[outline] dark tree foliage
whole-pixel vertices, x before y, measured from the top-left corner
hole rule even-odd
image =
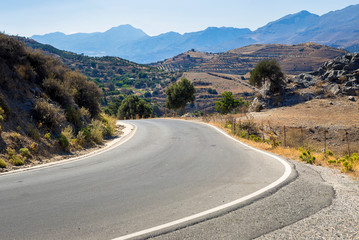
[[[73,90],[74,98],[75,102],[79,107],[83,107],[88,109],[92,117],[97,116],[101,111],[99,102],[102,96],[102,92],[94,82],[87,81],[85,76],[77,72],[68,72],[66,75],[66,81],[68,82],[69,88]]]
[[[207,91],[209,94],[215,94],[213,95],[218,94],[217,90],[216,89],[208,88]]]
[[[117,116],[117,114],[118,110],[121,105],[122,101],[125,98],[121,95],[111,101],[108,105],[104,110],[105,113],[112,116]]]
[[[130,95],[123,100],[120,107],[119,107],[117,115],[121,119],[127,118],[125,119],[135,118],[137,114],[141,118],[146,118],[150,117],[153,112],[152,108],[147,102],[135,95]]]
[[[187,79],[183,77],[178,83],[174,83],[166,89],[167,98],[166,101],[166,107],[170,109],[174,109],[176,110],[182,108],[183,110],[183,114],[185,111],[185,107],[187,103],[192,102],[192,104],[195,100],[195,96],[194,95],[196,91],[192,83]]]
[[[226,91],[221,94],[221,98],[220,101],[216,101],[215,104],[215,110],[220,112],[222,114],[227,114],[231,112],[235,109],[243,105],[244,103],[242,99],[243,98],[235,99],[232,93]]]
[[[45,91],[51,98],[53,100],[57,102],[63,106],[63,107],[72,106],[74,103],[73,97],[70,93],[69,89],[60,81],[52,78],[48,78],[44,80],[42,85],[43,85]]]
[[[270,85],[268,90],[269,90],[273,93],[277,93],[281,91],[283,86],[283,80],[284,76],[281,70],[279,63],[275,60],[271,60],[264,60],[259,62],[254,69],[250,72],[251,74],[250,78],[249,80],[251,85],[258,87],[262,87],[263,83]]]

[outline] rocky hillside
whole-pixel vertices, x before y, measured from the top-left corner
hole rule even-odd
[[[0,34],[0,159],[0,170],[15,168],[22,165],[30,165],[42,162],[46,158],[60,154],[67,154],[71,151],[77,150],[101,143],[104,137],[112,135],[115,131],[110,120],[105,118],[101,113],[99,102],[103,92],[93,82],[89,82],[86,77],[78,72],[72,71],[57,59],[43,54],[39,51],[27,48],[14,37]]]
[[[294,77],[293,82],[294,85],[293,88],[303,89],[312,88],[314,87],[316,90],[312,97],[318,98],[333,97],[338,97],[349,96],[351,100],[355,100],[354,96],[359,96],[359,53],[355,53],[351,54],[347,54],[343,56],[335,58],[334,60],[329,61],[324,64],[316,71],[308,73],[304,73]]]
[[[296,76],[287,78],[287,84],[281,95],[273,95],[267,90],[262,88],[258,92],[257,96],[254,100],[250,109],[252,111],[261,110],[259,109],[285,106],[289,106],[314,99],[345,99],[348,101],[357,101],[359,94],[359,53],[348,53],[325,63],[315,71],[306,73],[303,73]]]
[[[330,47],[313,43],[307,43],[303,44],[290,45],[272,44],[256,44],[232,50],[222,53],[215,54],[199,52],[192,50],[153,65],[161,69],[169,71],[175,71],[184,70],[196,72],[212,72],[232,74],[245,74],[254,68],[257,63],[261,60],[274,58],[279,62],[284,73],[292,75],[315,70],[325,62],[346,53],[345,50]]]

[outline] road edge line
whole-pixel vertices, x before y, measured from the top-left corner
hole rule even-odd
[[[203,218],[207,216],[209,217],[206,219],[214,218],[210,216],[216,213],[220,215],[221,211],[229,210],[227,212],[231,211],[233,207],[251,200],[264,194],[269,192],[284,183],[293,173],[293,169],[287,161],[280,157],[272,153],[267,152],[253,147],[236,139],[217,127],[207,123],[192,121],[192,122],[205,125],[213,128],[222,134],[240,144],[257,152],[261,153],[265,155],[273,158],[280,162],[284,166],[285,170],[282,176],[272,183],[263,188],[258,190],[255,192],[245,196],[233,201],[205,211],[183,218],[143,230],[119,237],[111,239],[114,240],[122,240],[133,239],[141,237],[146,238],[152,237],[155,235],[149,235],[152,234],[161,230],[165,232],[154,234],[157,236],[166,233],[171,232],[184,227],[174,227],[177,225],[188,223],[187,226],[204,221]],[[172,230],[164,230],[169,228],[175,228]],[[192,221],[196,221],[194,223],[190,224]]]
[[[121,121],[116,121],[120,124],[125,126],[125,128],[128,132],[129,133],[125,133],[118,138],[115,139],[109,142],[103,147],[99,149],[92,151],[83,155],[77,156],[72,158],[64,159],[57,161],[38,165],[26,168],[19,169],[11,171],[0,173],[0,177],[3,176],[22,173],[25,172],[32,171],[49,168],[51,167],[64,165],[70,163],[76,162],[87,158],[101,154],[123,144],[132,138],[135,134],[137,130],[137,126],[133,124],[127,123],[125,123]]]

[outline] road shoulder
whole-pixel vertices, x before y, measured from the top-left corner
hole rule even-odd
[[[78,161],[92,156],[97,155],[116,147],[122,144],[131,138],[135,134],[136,128],[134,125],[127,123],[118,121],[118,124],[124,127],[121,130],[122,133],[118,136],[111,140],[105,141],[105,143],[94,148],[88,149],[84,151],[80,151],[76,153],[69,156],[58,156],[44,161],[45,163],[33,166],[29,165],[25,166],[22,168],[12,170],[4,172],[0,172],[0,176],[28,171],[45,168],[52,167],[52,166],[65,164],[71,162]]]
[[[359,182],[352,179],[344,174],[339,174],[339,171],[318,166],[308,166],[316,171],[322,176],[326,183],[333,187],[335,194],[332,205],[310,216],[291,225],[257,238],[261,240],[274,239],[289,239],[308,238],[309,235],[311,239],[359,239],[359,234],[358,230],[359,222]]]
[[[311,167],[302,163],[291,161],[294,165],[299,174],[297,179],[286,186],[283,187],[273,194],[263,198],[239,209],[222,216],[191,226],[179,230],[168,234],[159,236],[152,239],[243,239],[252,239],[285,227],[301,220],[307,218],[320,211],[329,207],[332,203],[335,196],[335,192],[332,185],[324,180],[318,172]]]

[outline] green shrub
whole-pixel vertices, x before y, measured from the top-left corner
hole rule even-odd
[[[75,101],[79,107],[83,107],[89,110],[92,117],[97,116],[101,111],[99,101],[102,95],[101,89],[93,82],[87,81],[86,77],[78,72],[72,72],[68,71],[66,75],[67,82],[70,87],[76,90],[73,96]]]
[[[79,110],[78,110],[71,106],[68,106],[65,111],[65,113],[67,121],[68,121],[72,123],[77,127],[81,127],[82,122],[81,120],[81,116]]]
[[[298,157],[307,163],[309,164],[313,164],[315,162],[316,158],[313,156],[312,156],[310,151],[309,150],[302,152],[302,154]]]
[[[58,137],[58,141],[63,150],[67,151],[68,150],[69,150],[70,143],[68,139],[65,135],[61,134]]]
[[[14,156],[16,155],[16,151],[12,148],[11,147],[7,147],[6,152],[9,159],[10,159]]]
[[[74,105],[74,101],[73,98],[70,93],[71,92],[69,88],[62,82],[59,80],[52,78],[48,78],[43,81],[43,85],[45,92],[49,95],[51,99],[59,103],[60,105],[65,106],[70,106]]]
[[[248,132],[245,130],[240,130],[239,136],[242,138],[248,138]]]
[[[64,114],[60,108],[54,105],[44,101],[39,101],[35,103],[34,113],[34,117],[39,121],[43,123],[48,127],[53,130],[58,129],[58,126],[62,123],[66,121]]]
[[[90,132],[91,138],[94,142],[98,144],[102,144],[103,142],[103,126],[101,122],[102,121],[96,120],[92,120],[91,124],[90,125]]]
[[[20,154],[25,157],[29,157],[30,156],[30,152],[28,148],[21,148],[20,150]]]
[[[74,137],[73,132],[73,128],[69,125],[63,130],[62,130],[61,134],[65,136],[66,136],[67,139],[70,140]]]
[[[249,139],[255,142],[262,142],[262,139],[259,137],[255,135],[251,135],[250,134]]]
[[[334,154],[331,150],[327,150],[326,153],[326,155],[330,156],[334,156]]]
[[[45,139],[50,139],[51,137],[51,133],[47,133],[44,135]]]
[[[24,160],[25,162],[26,158],[21,156],[20,154],[16,154],[18,155],[14,155],[10,160],[11,163],[16,166],[20,166],[24,165]]]
[[[0,94],[0,108],[5,112],[2,114],[4,118],[8,115],[10,114],[10,110],[4,99],[3,95]]]
[[[37,128],[31,124],[30,123],[27,127],[26,131],[28,136],[29,136],[33,139],[37,141],[39,141],[39,140],[41,136]]]
[[[31,143],[30,148],[32,152],[36,152],[37,151],[39,146],[38,147],[38,143],[34,142],[32,142],[32,145]]]
[[[231,129],[232,127],[232,121],[226,121],[224,125],[224,129],[225,128]]]
[[[0,168],[6,168],[7,166],[6,162],[2,159],[0,159]]]
[[[20,134],[16,132],[12,132],[10,135],[10,136],[13,140],[20,141],[21,137],[21,135]]]
[[[5,118],[5,112],[1,106],[0,107],[0,122],[3,122]]]
[[[344,168],[340,171],[344,172],[349,171],[353,171],[353,166],[352,162],[346,160],[347,161],[345,161],[342,163],[343,167]]]
[[[344,172],[351,171],[355,170],[353,168],[353,164],[357,161],[359,161],[359,157],[357,153],[352,153],[354,154],[350,157],[349,155],[346,155],[342,158],[338,160],[337,159],[337,163],[341,163],[343,167],[341,171]]]
[[[114,135],[116,131],[116,119],[110,116],[103,116],[103,120],[104,118],[105,120],[106,121],[102,120],[104,126],[103,131],[103,136],[106,137],[110,137],[114,136]]]
[[[282,142],[278,141],[277,142],[278,138],[272,131],[270,132],[269,133],[269,139],[271,146],[273,149],[279,146],[281,143]]]
[[[84,121],[86,121],[90,120],[91,116],[91,115],[88,109],[84,107],[81,107],[79,111],[82,119],[84,119]]]
[[[144,100],[135,95],[131,95],[127,97],[122,101],[117,113],[118,118],[123,119],[128,119],[133,118],[137,115],[141,118],[149,118],[153,112],[153,108]]]
[[[85,130],[80,130],[77,135],[76,139],[77,141],[76,140],[77,145],[82,147],[86,145],[87,141],[86,142],[86,137]]]

